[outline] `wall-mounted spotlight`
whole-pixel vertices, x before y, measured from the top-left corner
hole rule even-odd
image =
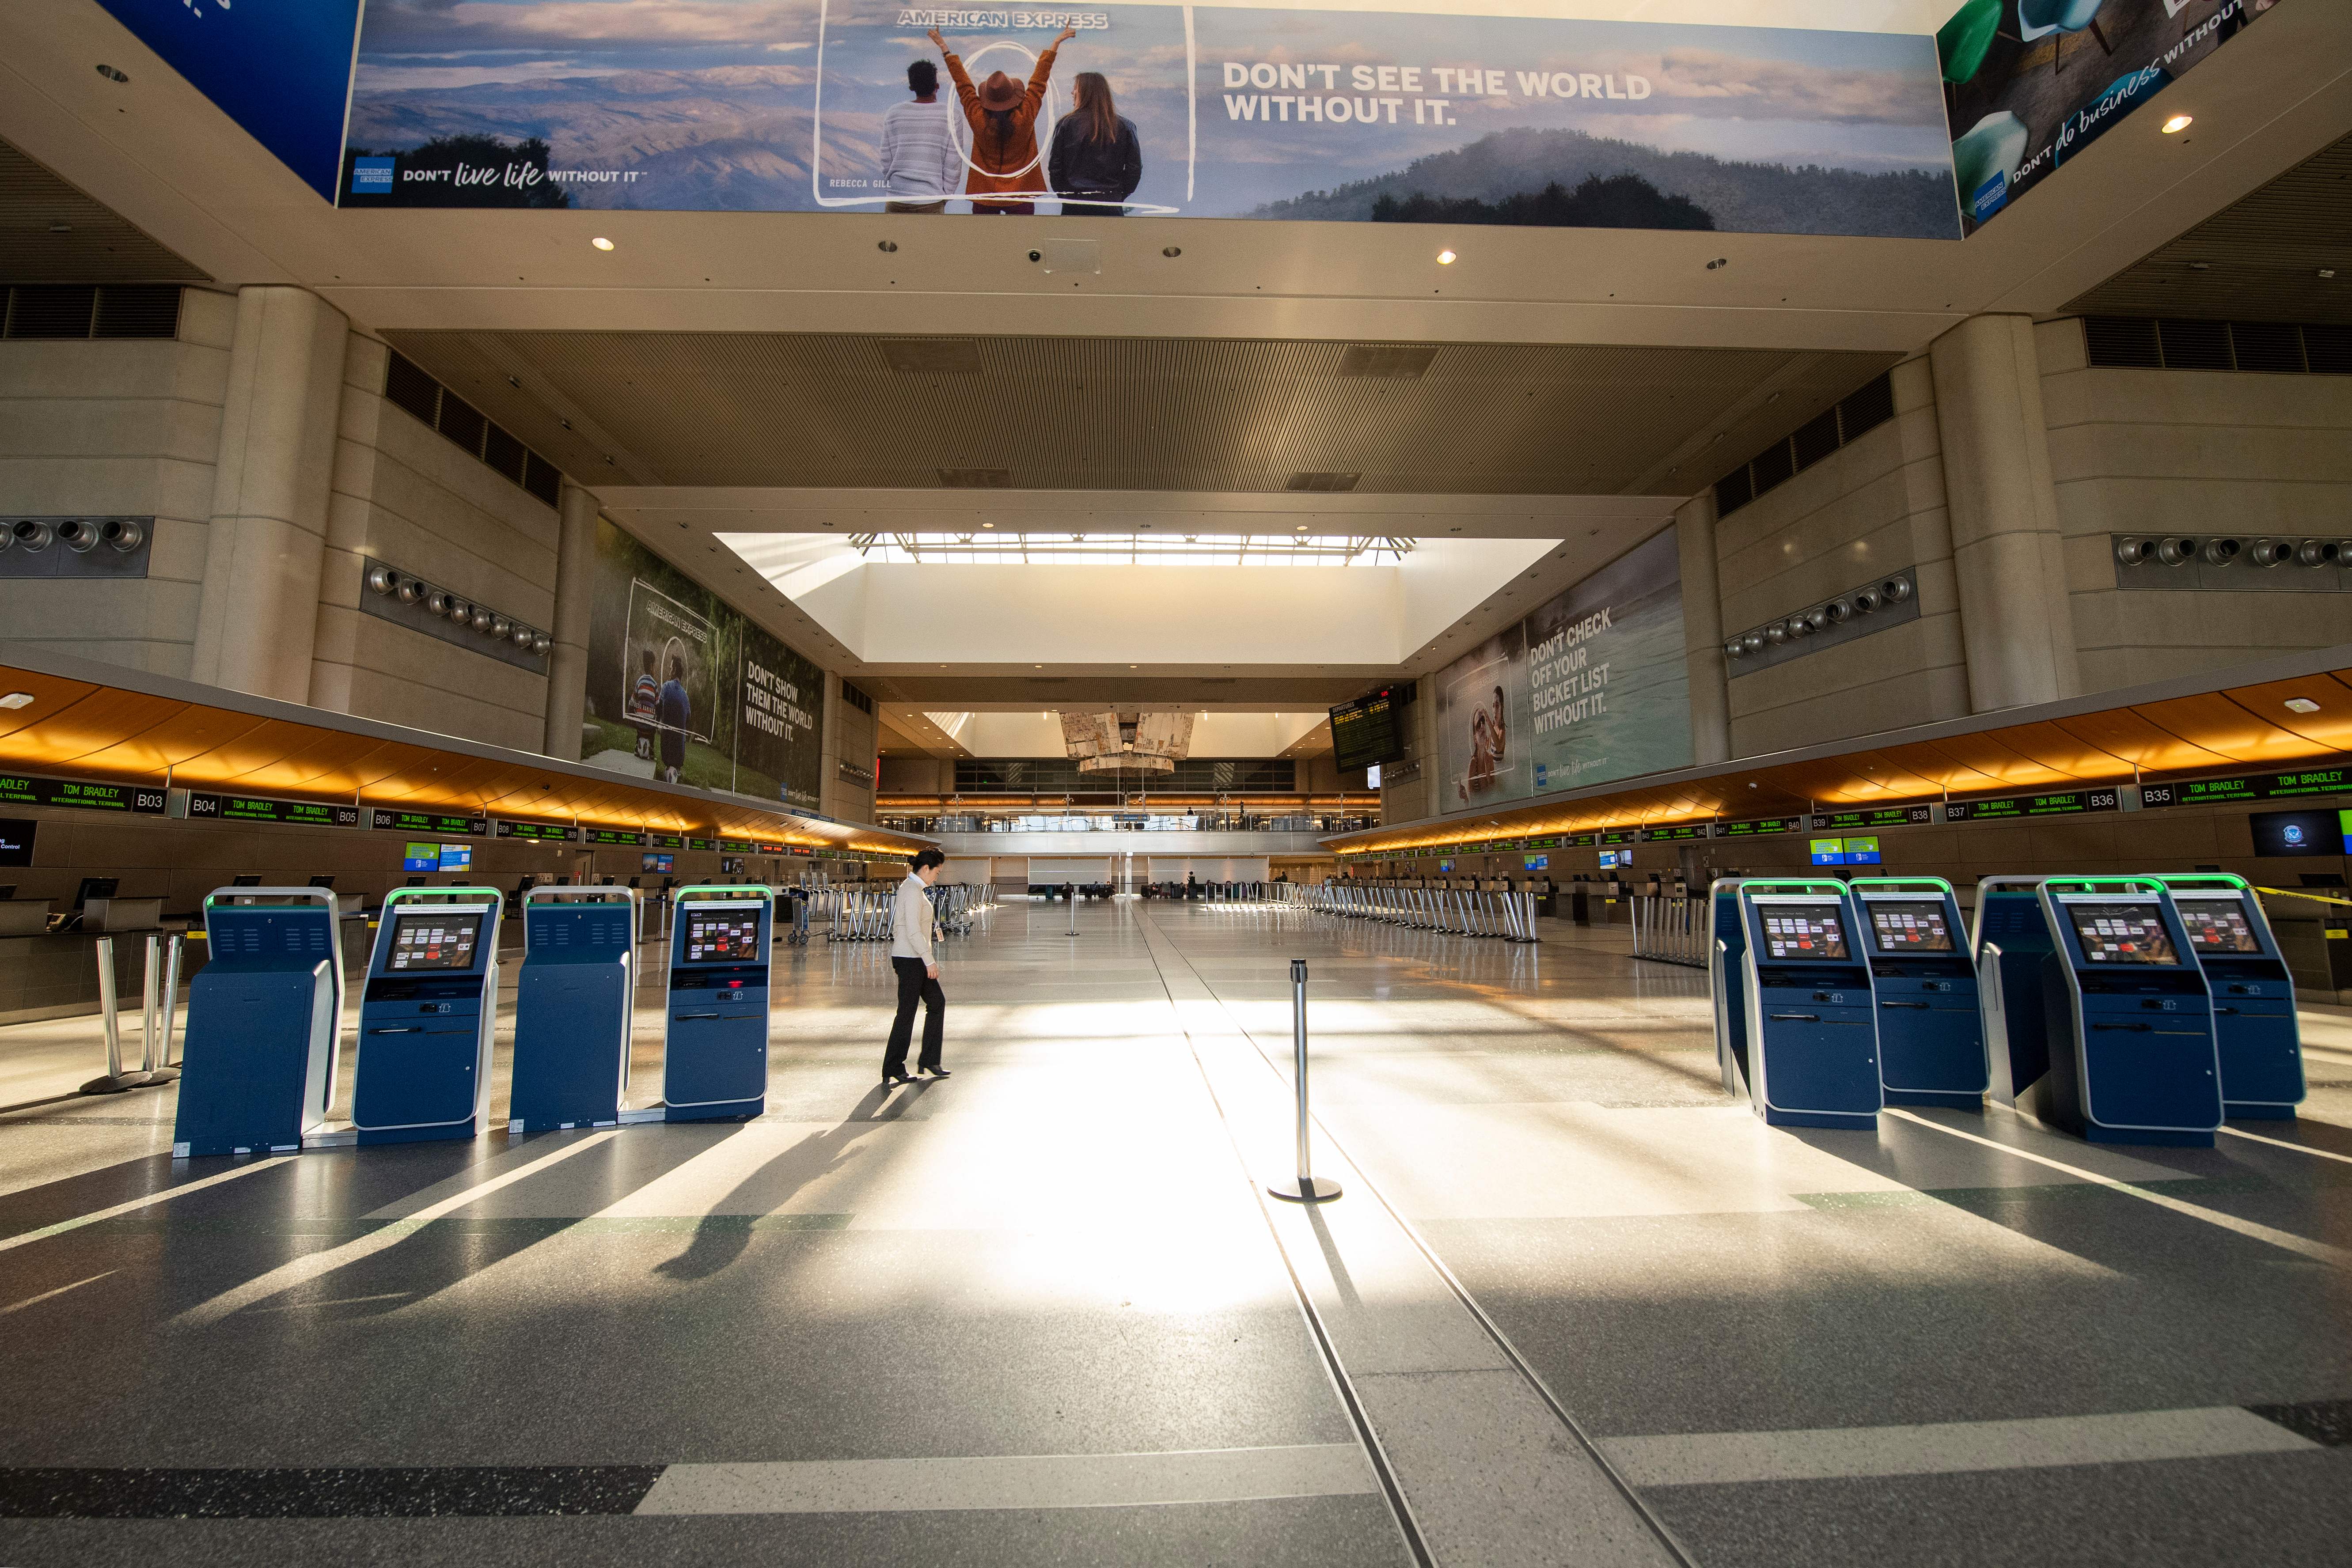
[[[100,542],[100,532],[97,525],[89,519],[78,517],[65,519],[57,528],[57,538],[69,549],[78,554],[86,554]]]

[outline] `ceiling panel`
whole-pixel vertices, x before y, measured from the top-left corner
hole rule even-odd
[[[606,440],[589,471],[625,469],[645,485],[941,489],[945,474],[989,476],[1011,489],[1283,493],[1298,474],[1360,474],[1360,493],[1566,495],[1623,492],[1694,435],[1734,414],[1768,381],[1777,393],[1772,418],[1793,427],[1893,363],[1893,354],[1662,347],[1481,343],[1438,346],[1421,375],[1349,374],[1349,342],[1261,340],[1016,337],[915,340],[843,333],[527,332],[391,332],[395,346],[544,451],[578,445],[590,425]],[[893,364],[961,361],[976,371],[905,371]],[[970,349],[967,355],[908,354],[908,342]],[[572,429],[556,425],[547,408],[571,409]]]
[[[56,281],[81,283],[206,282],[209,275],[8,142],[0,141],[0,283]]]
[[[2069,303],[2070,313],[2352,324],[2352,137],[2347,137],[2190,229]]]

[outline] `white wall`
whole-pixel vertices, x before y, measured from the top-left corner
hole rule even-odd
[[[32,515],[152,515],[156,519],[146,580],[0,580],[0,622],[7,637],[158,674],[189,675],[213,499],[221,418],[236,314],[235,297],[194,288],[184,291],[176,340],[28,340],[0,342],[0,510]]]

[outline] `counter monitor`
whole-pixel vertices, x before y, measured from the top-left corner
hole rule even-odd
[[[2260,954],[2262,950],[2242,901],[2236,898],[2209,899],[2176,899],[2176,905],[2192,949],[2201,954]]]
[[[459,914],[442,911],[410,911],[397,914],[387,968],[393,971],[467,970],[473,967],[482,916],[479,912]]]
[[[2087,961],[2095,965],[2177,965],[2181,962],[2165,928],[2158,905],[2152,903],[2069,903],[2065,906]]]
[[[1956,948],[1941,900],[1918,900],[1899,902],[1872,901],[1867,904],[1879,952],[1891,955],[1927,952],[1948,953]]]
[[[1772,960],[1846,960],[1850,958],[1839,904],[1826,901],[1816,904],[1772,904],[1759,905],[1769,956]]]
[[[760,923],[756,909],[699,909],[689,904],[685,910],[685,959],[700,963],[740,962],[762,962],[766,956],[757,951]]]

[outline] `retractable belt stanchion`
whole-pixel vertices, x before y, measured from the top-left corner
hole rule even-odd
[[[1327,1178],[1317,1178],[1311,1174],[1307,1003],[1307,964],[1302,959],[1292,959],[1290,970],[1294,994],[1294,1077],[1296,1092],[1296,1178],[1293,1182],[1270,1184],[1268,1191],[1276,1197],[1296,1202],[1314,1203],[1328,1201],[1341,1196],[1339,1185]]]
[[[150,1083],[151,1075],[142,1071],[125,1071],[122,1058],[114,966],[113,939],[110,936],[100,936],[94,944],[107,1061],[107,1073],[82,1084],[79,1092],[86,1094],[106,1094],[121,1092]]]
[[[176,1068],[173,1056],[178,1014],[178,991],[184,938],[181,933],[173,932],[169,936],[167,945],[168,952],[163,994],[161,1059],[165,1066]]]
[[[209,959],[192,983],[173,1153],[177,1157],[295,1150],[321,1127],[331,1099],[344,988],[339,911],[333,893],[320,888],[229,888],[215,890],[203,903]]]
[[[2231,1118],[2292,1120],[2306,1092],[2293,980],[2254,890],[2243,879],[2228,873],[2164,874],[2196,960],[2209,982],[2225,1113]]]
[[[352,1105],[352,1127],[361,1145],[472,1139],[485,1128],[499,985],[498,940],[505,895],[494,887],[398,888],[384,898],[362,995]]]
[[[636,968],[633,935],[643,924],[636,889],[614,887],[535,887],[521,898],[525,951],[517,993],[509,1134],[617,1124],[629,1073]]]
[[[748,1120],[764,1112],[770,1037],[770,966],[773,894],[766,885],[697,885],[678,890],[678,928],[671,943],[665,1023],[665,1121]]]
[[[142,998],[142,1069],[151,1085],[158,1086],[176,1081],[180,1073],[168,1065],[169,1044],[163,1023],[162,957],[163,939],[160,934],[150,934],[145,940]],[[173,976],[176,979],[176,946],[173,953]]]

